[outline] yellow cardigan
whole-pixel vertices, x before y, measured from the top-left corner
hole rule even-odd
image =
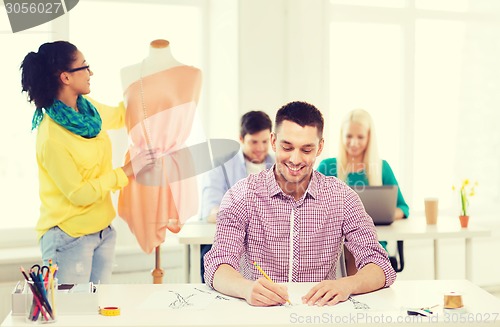
[[[36,144],[36,153],[39,175],[39,192],[41,203],[39,220],[36,225],[36,230],[39,238],[52,227],[57,226],[72,237],[78,237],[97,232],[108,226],[115,217],[116,213],[112,203],[110,191],[116,191],[128,184],[128,179],[124,172],[121,168],[112,169],[112,153],[111,142],[106,131],[110,129],[117,129],[124,126],[125,108],[122,101],[117,107],[108,106],[97,102],[89,98],[99,112],[102,120],[102,130],[95,138],[87,139],[73,133],[57,124],[46,113],[38,129]]]

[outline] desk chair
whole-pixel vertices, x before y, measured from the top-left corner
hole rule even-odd
[[[352,254],[343,246],[343,250],[340,257],[341,257],[342,261],[340,264],[343,266],[344,272],[343,276],[349,276],[354,275],[357,271],[355,264],[355,260]],[[403,241],[398,239],[397,244],[397,253],[393,256],[389,256],[390,263],[393,268],[397,273],[403,271],[404,267],[404,258]]]
[[[342,246],[342,250],[341,252],[337,263],[336,276],[337,279],[348,276],[347,271],[345,255],[345,252],[349,252],[344,248],[346,247]]]
[[[400,272],[403,271],[404,267],[404,260],[403,241],[398,239],[397,244],[397,251],[395,255],[393,256],[389,256],[390,261],[393,268],[396,272]]]

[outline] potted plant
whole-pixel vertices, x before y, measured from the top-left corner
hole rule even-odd
[[[465,179],[462,184],[459,190],[460,202],[460,213],[459,217],[461,226],[463,228],[467,228],[469,219],[469,197],[476,195],[475,194],[475,188],[478,184],[476,181],[473,185],[469,180],[470,179]],[[455,188],[453,185],[453,191]]]

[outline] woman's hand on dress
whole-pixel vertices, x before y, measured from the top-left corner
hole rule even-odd
[[[159,159],[158,157],[159,153],[160,153],[158,149],[147,149],[139,153],[122,167],[126,175],[129,177],[133,175],[136,176],[142,171],[148,170],[155,166],[155,165]]]

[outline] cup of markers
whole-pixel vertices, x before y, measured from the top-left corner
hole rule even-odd
[[[26,313],[25,317],[27,322],[40,324],[47,323],[52,323],[56,321],[56,298],[55,293],[57,290],[57,279],[55,276],[57,269],[57,267],[51,265],[47,266],[41,266],[36,264],[27,272],[21,266],[21,271],[26,281],[28,288],[28,296],[26,296]]]

